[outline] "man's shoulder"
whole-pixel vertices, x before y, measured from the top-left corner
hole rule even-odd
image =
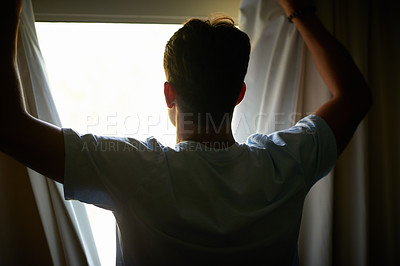
[[[335,139],[332,131],[327,123],[320,117],[316,115],[312,114],[300,119],[296,124],[289,128],[267,134],[260,133],[256,133],[251,135],[247,138],[246,144],[252,147],[266,148],[281,147],[285,147],[288,145],[296,144],[296,146],[301,142],[308,143],[314,145],[316,145],[320,142],[316,141],[311,141],[313,140],[322,138],[329,142],[335,143]]]

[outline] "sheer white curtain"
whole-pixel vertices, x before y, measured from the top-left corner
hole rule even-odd
[[[242,0],[240,12],[240,28],[248,34],[251,40],[252,48],[248,72],[246,79],[247,89],[244,101],[237,107],[234,119],[234,127],[238,141],[244,141],[249,134],[256,132],[266,133],[290,127],[302,117],[312,112],[329,97],[329,92],[319,77],[302,39],[294,25],[289,23],[282,9],[275,0]],[[301,265],[330,265],[331,257],[332,195],[332,175],[330,174],[315,185],[309,193],[305,201],[302,224],[299,239],[299,253]]]
[[[85,209],[81,203],[64,200],[61,185],[29,169],[28,170],[3,154],[0,158],[1,183],[0,188],[8,193],[2,194],[3,215],[7,217],[0,222],[2,228],[14,229],[1,232],[2,251],[4,246],[8,254],[1,256],[0,265],[100,265]],[[23,89],[23,93],[27,110],[34,116],[56,125],[61,126],[59,118],[48,87],[45,65],[42,58],[36,35],[32,5],[30,0],[24,0],[23,9],[21,16],[20,33],[18,48],[18,65]],[[21,191],[19,198],[9,191]],[[16,211],[20,215],[13,215]],[[25,223],[20,219],[26,219]]]
[[[290,127],[296,118],[295,109],[302,78],[302,70],[304,63],[304,45],[298,33],[293,25],[288,24],[279,5],[273,0],[266,1],[254,0],[243,0],[240,11],[240,28],[248,34],[251,40],[252,49],[248,72],[246,78],[247,90],[244,101],[235,109],[235,115],[232,127],[236,130],[236,137],[239,142],[245,141],[248,135],[255,132],[269,132]]]

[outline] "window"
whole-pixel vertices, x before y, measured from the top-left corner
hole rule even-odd
[[[36,23],[38,37],[43,56],[45,60],[52,94],[59,114],[64,127],[72,128],[82,134],[89,132],[101,135],[115,135],[133,137],[139,139],[143,139],[150,136],[155,136],[165,145],[173,146],[175,142],[175,130],[168,118],[163,92],[163,85],[165,78],[162,64],[164,48],[167,41],[181,25],[135,24],[68,23]],[[87,209],[96,244],[102,265],[115,265],[115,220],[110,212],[87,205]]]

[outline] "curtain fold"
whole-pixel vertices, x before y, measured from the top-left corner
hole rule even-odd
[[[305,200],[299,239],[299,253],[301,265],[332,265],[332,245],[333,207],[334,203],[333,194],[334,187],[333,180],[333,171],[315,184],[309,192]],[[306,50],[305,60],[302,71],[302,85],[299,90],[296,105],[296,112],[302,116],[313,113],[319,106],[330,98],[330,93],[320,76],[312,58],[310,53]]]
[[[400,155],[400,127],[398,123],[400,112],[400,82],[398,78],[400,54],[399,50],[400,40],[399,30],[400,26],[396,13],[399,8],[398,2],[384,2],[377,0],[363,1],[359,0],[353,1],[337,0],[339,1],[321,1],[321,5],[331,4],[332,32],[350,52],[360,70],[366,78],[373,96],[373,105],[367,117],[359,127],[349,146],[338,161],[335,174],[334,234],[333,245],[334,265],[400,265]],[[325,13],[320,13],[323,18]]]
[[[44,177],[30,169],[28,169],[5,155],[0,154],[0,175],[1,205],[5,219],[1,219],[0,225],[1,229],[1,248],[0,265],[98,265],[100,264],[85,209],[81,203],[63,200],[62,185]],[[23,91],[25,106],[28,112],[39,119],[62,126],[48,87],[45,65],[42,58],[36,35],[32,5],[30,0],[24,0],[21,16],[18,50],[18,65]]]
[[[368,233],[368,258],[372,265],[400,265],[400,137],[400,126],[399,122],[400,112],[400,81],[399,76],[400,48],[400,22],[398,18],[399,1],[372,1],[369,6],[370,13],[369,56],[368,72],[370,85],[372,89],[374,104],[369,115],[368,128],[369,135],[368,142]]]

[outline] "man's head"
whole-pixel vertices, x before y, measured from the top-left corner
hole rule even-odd
[[[193,123],[198,124],[203,124],[207,113],[212,116],[214,122],[220,123],[225,114],[231,114],[244,87],[244,80],[247,70],[250,52],[250,43],[247,35],[235,27],[232,19],[228,17],[217,17],[206,21],[195,19],[190,20],[170,38],[166,46],[164,56],[164,67],[168,84],[174,90],[175,101],[182,113],[193,114]]]

